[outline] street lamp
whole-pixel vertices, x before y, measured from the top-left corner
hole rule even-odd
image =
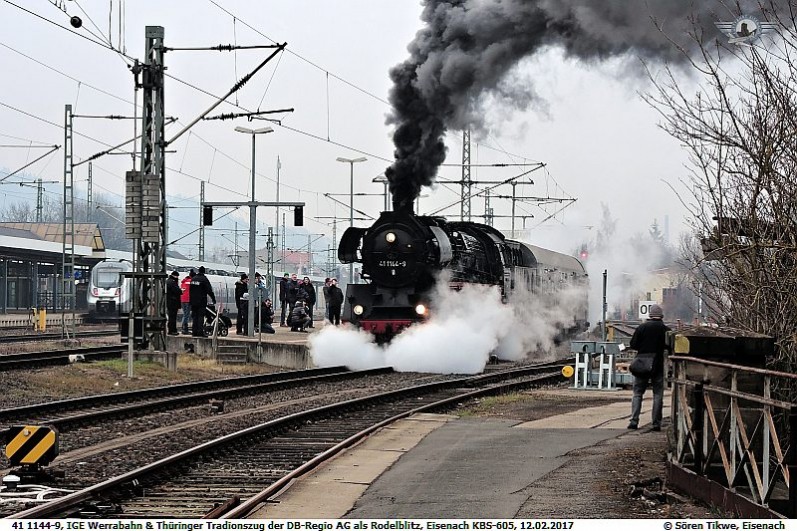
[[[390,211],[389,202],[389,181],[386,176],[382,174],[372,179],[372,182],[376,183],[380,183],[384,185],[384,211]]]
[[[256,135],[261,134],[265,134],[273,132],[273,128],[267,127],[252,130],[240,126],[236,126],[235,131],[241,133],[252,135],[252,178],[251,189],[252,191],[250,209],[249,250],[249,276],[254,286],[255,262],[256,244],[255,240],[256,230],[256,208],[255,185],[256,180],[255,161]],[[247,316],[248,320],[247,335],[254,336],[254,313],[255,299],[254,288],[249,291],[249,299]]]
[[[355,163],[363,162],[368,159],[365,157],[359,157],[355,159],[349,159],[342,157],[337,157],[336,161],[350,164],[350,227],[353,227],[354,214],[353,203],[353,197],[354,193],[353,188],[353,167]],[[350,263],[349,270],[349,283],[354,283],[354,278],[353,263]]]

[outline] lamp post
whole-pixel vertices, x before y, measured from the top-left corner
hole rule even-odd
[[[389,200],[389,182],[386,176],[382,174],[372,179],[372,182],[376,183],[380,183],[384,185],[384,207],[383,211],[390,211]]]
[[[367,161],[367,157],[359,157],[355,159],[350,159],[342,157],[337,157],[337,161],[351,164],[350,165],[350,227],[353,227],[354,214],[353,203],[353,197],[354,193],[353,186],[353,167],[355,163]],[[349,283],[354,283],[353,263],[350,263],[349,268]]]
[[[261,134],[266,134],[274,131],[271,127],[260,128],[252,130],[240,126],[236,126],[234,131],[251,135],[252,139],[252,173],[250,215],[249,250],[249,277],[254,287],[256,242],[255,238],[256,232],[256,209],[255,184],[256,180],[255,163],[256,135]],[[246,332],[248,336],[254,336],[254,310],[256,298],[254,288],[249,290],[249,299],[247,316],[248,324]]]

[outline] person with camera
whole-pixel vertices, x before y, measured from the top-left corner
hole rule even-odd
[[[298,299],[292,311],[290,323],[291,327],[291,331],[307,332],[306,328],[310,324],[311,320],[309,316],[303,299]]]

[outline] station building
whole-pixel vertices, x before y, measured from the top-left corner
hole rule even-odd
[[[26,312],[33,307],[54,310],[63,309],[63,263],[64,225],[60,223],[34,223],[0,222],[0,313]],[[85,292],[89,271],[93,265],[106,258],[106,251],[100,228],[94,223],[76,223],[74,241],[75,264],[76,304],[78,310],[86,306]]]

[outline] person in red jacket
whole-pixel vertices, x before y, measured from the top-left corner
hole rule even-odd
[[[181,324],[182,328],[182,334],[187,336],[190,332],[188,327],[191,317],[190,294],[190,286],[191,280],[196,274],[194,269],[191,269],[188,275],[181,280],[180,287],[182,291],[181,299],[182,315],[182,320]]]

